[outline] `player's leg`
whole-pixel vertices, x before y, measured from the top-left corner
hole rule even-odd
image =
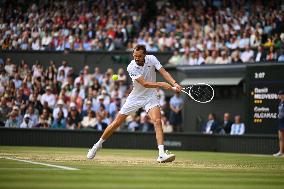
[[[114,121],[106,128],[101,137],[103,140],[107,140],[120,125],[124,122],[128,115],[123,115],[125,114],[118,113],[118,114]]]
[[[103,142],[110,137],[113,133],[125,120],[129,114],[136,111],[141,107],[141,103],[139,100],[135,99],[128,98],[116,117],[114,121],[106,128],[98,142],[94,144],[92,148],[88,151],[87,157],[88,159],[92,159],[95,157],[97,150],[98,150],[103,147],[102,146]]]
[[[173,154],[169,154],[165,153],[164,148],[164,136],[162,128],[161,117],[161,113],[160,108],[158,105],[153,107],[148,111],[148,114],[153,122],[154,124],[156,134],[156,138],[159,151],[159,156],[157,160],[159,162],[170,162],[174,161],[175,157],[175,155]]]
[[[274,156],[280,156],[284,155],[284,131],[279,130],[278,132],[279,144],[279,152],[275,154],[272,155]]]
[[[280,148],[279,152],[282,154],[284,154],[284,131],[280,130],[279,131],[279,148]]]
[[[148,115],[149,115],[151,119],[154,124],[156,135],[157,144],[159,145],[163,145],[164,143],[164,139],[162,127],[161,118],[161,114],[160,107],[158,106],[156,106],[152,108],[148,111]]]
[[[118,114],[115,119],[104,131],[101,137],[97,143],[95,143],[93,147],[88,151],[87,156],[88,159],[93,159],[95,156],[97,151],[101,148],[104,141],[110,137],[113,133],[125,120],[127,116],[128,115],[126,115],[119,113]]]

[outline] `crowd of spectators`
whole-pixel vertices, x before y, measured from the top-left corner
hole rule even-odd
[[[62,51],[66,49],[77,51],[111,51],[115,49],[120,49],[126,46],[128,42],[140,28],[141,15],[144,8],[144,3],[131,0],[124,1],[92,0],[87,1],[85,0],[75,1],[63,0],[45,1],[41,0],[36,3],[32,3],[32,1],[22,0],[16,1],[3,1],[0,10],[0,45],[2,49],[9,50],[49,50]]]
[[[40,62],[35,62],[31,68],[28,65],[23,59],[18,67],[13,62],[11,58],[7,58],[6,60],[0,63],[0,126],[22,128],[43,128],[92,129],[100,131],[104,130],[112,121],[124,103],[132,87],[129,83],[125,71],[121,68],[117,70],[118,80],[114,82],[111,78],[115,71],[109,68],[105,73],[101,73],[100,69],[97,67],[92,70],[87,65],[76,75],[72,67],[69,66],[67,61],[62,61],[61,67],[56,67],[55,61],[50,61],[48,66],[44,68]],[[130,131],[141,131],[145,132],[154,131],[154,127],[145,111],[141,109],[140,111],[128,117],[126,122],[120,129]],[[172,132],[173,128],[169,122],[165,114],[166,106],[165,94],[163,90],[158,89],[160,104],[163,110],[162,121],[165,132]]]
[[[0,10],[0,45],[2,49],[15,50],[55,50],[62,51],[66,49],[77,51],[93,51],[132,50],[136,44],[144,44],[149,52],[173,52],[174,56],[169,62],[173,64],[186,64],[193,65],[218,63],[222,64],[240,62],[277,61],[284,61],[284,36],[283,29],[284,13],[284,6],[283,1],[250,1],[238,0],[222,1],[218,0],[206,1],[155,1],[157,2],[127,0],[121,1],[113,0],[63,1],[55,0],[51,2],[41,0],[35,3],[24,0],[19,0],[13,3],[4,1]]]
[[[226,114],[225,112],[223,118],[220,122],[216,119],[216,115],[214,113],[210,113],[209,112],[207,121],[204,123],[201,129],[201,132],[205,134],[219,134],[238,135],[243,135],[245,132],[245,126],[243,122],[241,120],[241,116],[239,115],[235,115],[234,119],[234,123],[231,119],[230,113],[226,112]]]

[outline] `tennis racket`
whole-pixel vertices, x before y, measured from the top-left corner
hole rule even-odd
[[[198,84],[191,85],[187,87],[182,89],[181,91],[189,96],[190,98],[199,103],[207,103],[211,101],[214,97],[214,89],[209,84],[203,83],[196,83]],[[174,90],[176,90],[176,87],[173,87]]]

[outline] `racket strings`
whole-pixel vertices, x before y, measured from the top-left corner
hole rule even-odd
[[[193,86],[189,89],[190,93],[194,99],[198,101],[205,102],[211,100],[212,97],[214,92],[213,91],[211,88],[211,87],[204,85],[205,86],[200,86],[196,85],[198,86]]]

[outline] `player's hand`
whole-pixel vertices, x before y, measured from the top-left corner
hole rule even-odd
[[[178,83],[175,83],[174,85],[176,93],[177,92],[181,92],[182,88]]]

